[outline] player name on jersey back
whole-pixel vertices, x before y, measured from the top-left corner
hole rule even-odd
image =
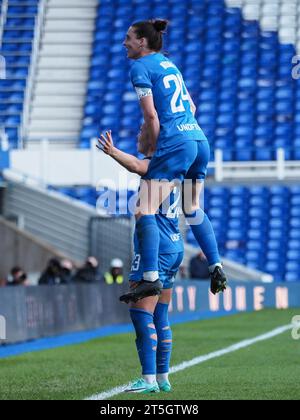
[[[191,99],[185,84],[181,73],[175,64],[161,53],[154,53],[135,60],[131,70],[131,77],[132,83],[135,88],[146,88],[151,89],[155,106],[160,124],[160,133],[157,142],[157,150],[168,147],[175,146],[178,142],[188,140],[206,140],[206,136],[201,129],[191,110]]]

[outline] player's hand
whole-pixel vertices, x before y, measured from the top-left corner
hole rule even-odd
[[[111,130],[105,133],[105,135],[101,134],[100,138],[98,138],[98,144],[95,146],[106,154],[110,156],[114,155],[113,154],[114,148],[113,138],[112,137]]]

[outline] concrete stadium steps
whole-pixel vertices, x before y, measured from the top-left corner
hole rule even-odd
[[[38,131],[42,132],[43,130],[55,133],[56,132],[75,132],[81,125],[81,121],[75,116],[72,120],[69,116],[67,123],[65,119],[58,120],[56,117],[52,118],[48,116],[36,118],[34,122],[31,122],[30,128],[34,131]]]
[[[56,107],[66,107],[75,106],[75,104],[80,107],[82,107],[85,102],[83,97],[82,99],[82,95],[58,95],[60,94],[52,95],[43,95],[42,93],[37,97],[36,102],[36,106],[39,107],[46,107],[51,105],[51,107],[55,106]]]
[[[53,69],[75,69],[73,70],[80,69],[86,69],[89,64],[90,61],[88,56],[84,57],[57,57],[45,56],[41,56],[40,59],[38,67],[40,69],[44,69],[48,70]]]
[[[71,45],[68,43],[65,44],[42,44],[42,47],[40,51],[40,57],[59,57],[57,58],[66,57],[91,57],[92,46],[86,44],[84,49],[81,44],[77,45]]]
[[[81,107],[79,106],[76,108],[72,108],[65,106],[66,107],[59,106],[53,107],[47,106],[40,106],[35,108],[32,114],[33,119],[40,119],[42,118],[49,119],[51,118],[59,120],[64,120],[67,118],[71,118],[80,119],[81,117]]]
[[[40,145],[41,139],[45,139],[49,140],[50,144],[50,148],[55,149],[59,149],[63,150],[68,149],[72,149],[76,148],[77,144],[77,130],[72,131],[69,129],[66,131],[62,131],[58,129],[56,131],[52,129],[51,131],[47,131],[44,127],[41,129],[34,127],[32,129],[32,133],[29,138],[27,142],[26,148],[31,149],[40,150]],[[49,128],[49,122],[47,126]]]
[[[80,19],[74,19],[70,20],[66,19],[54,20],[48,20],[45,24],[45,30],[49,33],[59,31],[66,32],[64,31],[77,32],[90,32],[90,28],[94,25],[94,20],[93,18],[85,19],[83,20],[79,18]]]
[[[61,31],[45,32],[44,39],[43,37],[43,42],[46,44],[55,44],[60,43],[63,39],[64,43],[75,44],[89,44],[94,41],[93,33],[85,31],[83,32],[78,32],[74,30],[70,31]]]
[[[46,138],[49,142],[49,150],[74,150],[77,146],[77,140],[74,140],[75,136],[76,136],[76,132],[67,131],[62,131],[56,130],[58,131],[45,132],[45,129],[41,132],[36,130],[34,135],[31,136],[27,144],[27,150],[40,150],[41,146],[41,139]]]
[[[72,82],[86,82],[88,78],[89,74],[88,69],[66,69],[62,67],[58,69],[38,69],[37,76],[40,82],[51,82],[52,84],[57,82],[68,81],[72,80]]]
[[[85,0],[85,1],[81,3],[82,4],[77,6],[70,3],[71,4],[67,7],[60,7],[56,5],[52,5],[52,4],[51,0],[49,3],[49,8],[48,17],[51,19],[62,19],[60,18],[67,19],[74,19],[78,18],[83,19],[90,19],[94,16],[92,8],[85,8],[84,4],[89,2]]]

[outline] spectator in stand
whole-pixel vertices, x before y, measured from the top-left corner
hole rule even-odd
[[[191,279],[206,280],[210,279],[210,274],[208,264],[208,262],[203,252],[201,250],[196,256],[191,259],[190,264],[190,275]]]
[[[61,284],[68,284],[72,283],[73,277],[73,265],[71,261],[67,260],[62,260],[61,263]]]
[[[109,272],[105,273],[105,282],[107,285],[118,284],[123,284],[124,280],[123,269],[124,265],[121,259],[116,258],[111,261],[111,265],[110,270]]]
[[[27,286],[28,284],[28,280],[27,275],[20,267],[16,266],[14,267],[13,267],[10,273],[10,275],[6,284],[9,286]]]
[[[53,285],[62,284],[61,269],[61,265],[60,261],[56,258],[52,258],[48,263],[48,265],[44,272],[42,274],[39,280],[39,285]]]
[[[7,286],[7,280],[3,278],[4,279],[0,278],[0,288],[3,287]]]
[[[99,268],[99,263],[97,259],[95,257],[91,256],[86,261],[83,267],[78,270],[74,277],[74,281],[77,283],[89,284],[92,283],[103,282],[104,280],[104,276],[100,269]]]
[[[188,267],[186,267],[186,266],[182,264],[179,268],[179,270],[178,277],[176,277],[180,280],[188,279],[189,277],[187,273],[188,269]]]

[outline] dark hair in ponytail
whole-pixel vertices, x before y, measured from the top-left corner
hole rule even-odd
[[[159,19],[152,19],[154,20],[143,21],[134,23],[132,26],[138,38],[146,38],[148,42],[149,49],[158,52],[162,50],[163,46],[163,35],[169,23],[167,20]]]

